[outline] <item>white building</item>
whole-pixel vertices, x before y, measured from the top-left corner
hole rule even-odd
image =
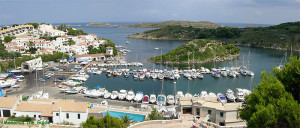
[[[76,55],[74,61],[78,63],[83,62],[98,61],[102,61],[106,60],[105,54],[101,53],[103,54],[90,54]]]
[[[18,26],[17,26],[9,28],[2,30],[0,30],[0,39],[4,39],[5,36],[14,36],[24,34],[32,30],[33,29],[35,28],[31,25],[20,25]]]
[[[67,34],[66,32],[54,29],[52,25],[43,24],[39,25],[38,31],[39,30],[41,34],[48,34],[48,35],[53,37],[56,36],[63,36]]]
[[[19,102],[19,98],[9,97],[0,97],[0,117],[8,117],[14,114],[13,113],[13,112],[15,108]]]
[[[36,69],[37,68],[42,67],[42,62],[43,64],[41,57],[38,58],[24,62],[21,64],[21,68],[22,72],[30,72]]]
[[[37,120],[47,120],[51,123],[55,124],[59,124],[65,121],[66,121],[75,125],[78,126],[83,122],[85,122],[88,117],[88,103],[84,102],[75,102],[72,100],[52,99],[34,99],[36,100],[25,101],[19,102],[14,111],[16,117],[23,116],[28,116],[36,119]]]
[[[107,47],[106,48],[106,54],[111,55],[113,55],[113,47],[109,47],[111,46]]]
[[[240,119],[238,115],[239,115],[238,111],[242,104],[241,102],[233,103],[222,103],[218,101],[217,102],[217,98],[208,97],[202,98],[204,97],[192,97],[190,98],[182,98],[179,100],[180,104],[181,110],[183,114],[188,113],[200,117],[200,119],[198,123],[202,125],[203,126],[211,126],[215,127],[224,126],[242,126],[242,127],[246,126],[246,122]]]

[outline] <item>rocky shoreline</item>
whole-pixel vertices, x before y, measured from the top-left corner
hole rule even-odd
[[[215,60],[212,58],[202,61],[197,60],[193,61],[191,60],[189,63],[185,61],[183,62],[172,62],[170,61],[162,62],[162,64],[170,65],[171,64],[202,64],[212,62]],[[221,62],[231,60],[237,59],[240,55],[241,54],[234,54],[236,55],[231,55],[231,57],[226,57],[218,58],[217,57],[215,61],[217,62]],[[156,64],[160,64],[160,62],[153,62],[150,58],[146,60],[149,62],[151,62]]]

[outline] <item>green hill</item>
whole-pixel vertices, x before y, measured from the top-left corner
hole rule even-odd
[[[290,22],[272,26],[268,27],[258,27],[236,28],[229,27],[207,28],[196,28],[192,27],[172,26],[168,26],[158,29],[154,30],[146,31],[142,33],[138,33],[128,36],[130,38],[148,39],[155,40],[182,40],[205,39],[210,39],[219,40],[223,42],[227,42],[232,44],[239,45],[268,48],[277,49],[291,49],[291,45],[294,51],[300,51],[300,21],[298,22]]]
[[[210,62],[216,60],[216,62],[221,61],[230,60],[235,58],[239,56],[238,52],[239,53],[240,49],[235,46],[231,44],[227,45],[222,45],[222,43],[214,40],[201,39],[199,40],[195,40],[186,42],[185,44],[178,47],[172,50],[167,53],[160,56],[153,57],[148,59],[148,61],[156,63],[160,63],[161,62],[165,64],[169,64],[174,63],[178,64],[197,63],[203,63]],[[189,62],[188,60],[189,57]]]
[[[135,24],[126,26],[122,26],[120,27],[131,28],[162,28],[168,26],[174,26],[191,27],[189,26],[196,28],[217,28],[222,26],[215,24],[211,22],[205,21],[196,22],[186,21],[164,21],[166,22],[150,23],[145,23]]]

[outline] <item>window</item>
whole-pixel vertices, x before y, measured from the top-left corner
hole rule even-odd
[[[78,114],[78,119],[80,119],[80,114]]]
[[[59,116],[59,113],[56,113],[56,116]]]
[[[36,115],[34,115],[34,118],[36,118]]]
[[[220,117],[223,117],[223,112],[220,112]]]
[[[208,114],[211,114],[211,110],[208,110]]]
[[[66,117],[68,120],[69,116],[69,113],[66,113]]]
[[[41,115],[39,115],[39,118],[41,118]]]

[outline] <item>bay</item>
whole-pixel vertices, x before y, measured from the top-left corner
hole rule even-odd
[[[204,79],[197,79],[188,81],[187,79],[182,77],[177,80],[164,80],[164,81],[148,79],[142,80],[134,80],[132,76],[128,78],[120,77],[113,77],[107,78],[105,74],[97,75],[91,75],[85,85],[91,88],[98,85],[104,86],[107,90],[111,91],[123,89],[129,90],[131,89],[135,91],[141,91],[148,95],[152,93],[158,94],[161,92],[162,82],[164,86],[163,93],[167,95],[174,93],[174,82],[176,82],[176,91],[182,91],[185,93],[189,92],[193,94],[198,94],[204,91],[218,93],[225,93],[228,88],[234,90],[237,88],[253,89],[255,83],[260,83],[260,73],[263,71],[271,72],[273,68],[277,66],[281,61],[284,55],[285,51],[257,48],[240,47],[241,49],[240,53],[241,55],[237,60],[221,62],[216,63],[216,67],[222,66],[239,65],[243,65],[243,59],[245,64],[248,63],[248,57],[249,59],[250,70],[254,72],[256,76],[242,76],[234,78],[226,77],[214,78],[209,74],[204,75]],[[154,48],[160,48],[164,54],[165,53],[183,44],[185,41],[163,41],[153,40],[131,39],[125,37],[134,33],[138,33],[152,29],[146,28],[129,28],[107,27],[101,27],[85,26],[83,25],[78,27],[74,25],[74,28],[81,29],[90,34],[95,34],[99,37],[103,37],[109,39],[119,45],[125,46],[133,53],[127,53],[126,58],[128,62],[138,61],[144,64],[144,67],[152,69],[153,64],[148,62],[147,63],[147,58],[158,55],[160,55],[160,50],[154,50]],[[199,67],[202,66],[208,68],[214,67],[214,63],[201,64],[195,65],[195,67]],[[131,24],[129,23],[110,23],[113,24]],[[186,68],[186,65],[180,65],[180,68]],[[162,66],[162,69],[168,68],[170,69],[171,67]],[[153,65],[159,69],[161,65]],[[126,40],[132,43],[130,44],[126,44]],[[250,58],[249,55],[249,50],[250,52]]]

